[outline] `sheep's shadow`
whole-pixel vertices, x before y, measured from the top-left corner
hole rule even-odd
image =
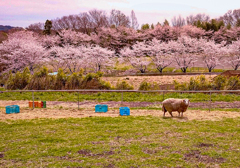
[[[188,120],[188,118],[187,117],[183,117],[179,116],[181,117],[177,116],[172,116],[174,117],[168,116],[164,116],[163,119],[171,119],[175,118],[173,119],[184,120]]]

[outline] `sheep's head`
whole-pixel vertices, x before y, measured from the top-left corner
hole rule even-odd
[[[190,100],[189,99],[185,99],[184,98],[183,103],[188,106],[190,102]]]

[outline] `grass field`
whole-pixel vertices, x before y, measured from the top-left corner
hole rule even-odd
[[[91,114],[85,116],[73,118],[69,118],[69,110],[74,114],[83,112],[81,108],[78,112],[76,104],[71,107],[59,106],[58,108],[52,107],[52,109],[38,109],[32,110],[27,107],[23,107],[20,114],[25,116],[35,113],[34,118],[42,118],[40,119],[28,119],[20,120],[16,115],[14,120],[0,119],[0,167],[91,167],[104,167],[108,168],[117,167],[147,167],[145,168],[157,167],[240,167],[240,117],[232,118],[221,118],[215,121],[211,120],[215,114],[222,112],[227,117],[235,113],[239,114],[239,108],[230,108],[228,109],[216,108],[212,110],[219,110],[209,114],[205,112],[200,115],[199,111],[209,109],[197,108],[190,108],[186,115],[189,120],[172,118],[162,118],[161,106],[137,107],[131,108],[133,114],[139,112],[148,112],[149,115],[141,116],[129,116],[121,117],[114,113],[115,117],[103,116],[105,117],[99,117],[92,115],[94,109],[91,109]],[[70,93],[66,92],[62,93],[58,92],[49,93],[43,92],[36,92],[34,95],[34,100],[61,101],[70,103],[80,101],[121,101],[122,97],[122,93],[90,93],[86,94]],[[188,98],[193,102],[201,102],[205,103],[209,101],[210,95],[200,93],[194,94],[168,93],[163,95],[162,93],[123,93],[123,102],[160,102],[167,98]],[[23,93],[0,93],[0,100],[28,100],[32,100],[32,93]],[[240,96],[233,94],[212,94],[211,101],[222,101],[227,102],[240,101]],[[66,113],[62,119],[48,119],[40,117],[51,112],[51,110],[55,112],[51,114],[61,118],[65,109]],[[207,115],[209,120],[190,120],[191,116],[194,111],[194,117],[198,119]],[[118,108],[113,107],[111,111],[118,111]],[[150,115],[154,111],[157,115]],[[4,108],[3,105],[0,109],[2,112]],[[3,118],[7,115],[2,113]],[[26,101],[24,106],[28,105]]]
[[[79,98],[79,101],[91,100],[102,101],[121,101],[122,97],[122,93],[110,92],[88,93],[80,93],[78,96],[78,93],[58,92],[35,92],[34,95],[34,99],[36,100],[55,101],[72,101],[77,102]],[[123,93],[123,101],[129,101],[127,102],[136,101],[140,101],[152,102],[161,101],[167,98],[187,98],[191,100],[191,102],[197,102],[206,101],[210,100],[210,96],[209,94],[199,93],[168,93],[163,95],[162,93],[125,93],[127,92]],[[32,100],[32,93],[30,92],[17,92],[9,93],[11,92],[7,93],[1,93],[0,96],[0,100]],[[214,101],[223,101],[227,102],[236,101],[240,101],[240,97],[236,94],[225,94],[227,93],[221,94],[213,93],[211,96],[211,100]]]
[[[130,116],[126,117],[95,117],[76,119],[71,118],[65,119],[12,120],[0,121],[0,163],[1,167],[240,167],[240,118],[230,119],[226,118],[220,121],[185,121],[169,119],[165,119],[161,117],[145,116],[135,117]]]

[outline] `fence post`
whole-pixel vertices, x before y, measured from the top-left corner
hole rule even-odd
[[[78,93],[78,111],[79,109],[79,91]]]
[[[123,103],[123,92],[122,90],[121,97],[121,106]]]
[[[162,92],[163,94],[163,100],[161,101],[164,101],[164,91]]]
[[[34,108],[34,92],[32,92],[33,104],[33,110]]]
[[[210,92],[210,96],[209,109],[209,113],[211,109],[211,89]]]

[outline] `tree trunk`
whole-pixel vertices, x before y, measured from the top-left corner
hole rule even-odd
[[[185,73],[186,73],[187,69],[188,68],[181,68],[182,72]]]
[[[163,69],[164,68],[158,68],[160,67],[157,68],[160,73],[162,73]]]

